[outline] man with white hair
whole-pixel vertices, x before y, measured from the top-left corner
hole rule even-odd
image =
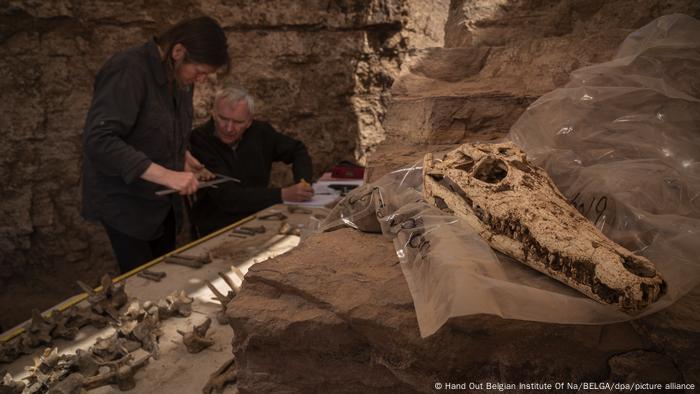
[[[269,123],[253,120],[254,108],[254,99],[243,89],[227,85],[216,93],[211,119],[207,123],[193,131],[191,138],[191,152],[209,171],[239,179],[242,183],[228,182],[221,184],[216,188],[208,188],[200,190],[191,211],[191,219],[199,236],[205,235],[265,208],[283,201],[309,201],[313,195],[313,190],[305,180],[310,180],[313,174],[311,159],[304,144],[275,130]],[[292,165],[295,184],[284,188],[269,188],[271,164],[276,161],[280,161]]]

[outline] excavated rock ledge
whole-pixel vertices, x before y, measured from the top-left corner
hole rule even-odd
[[[697,356],[692,356],[691,349],[699,344],[700,323],[693,317],[698,305],[674,305],[668,319],[658,314],[637,325],[641,336],[630,323],[603,326],[560,325],[502,319],[494,316],[480,315],[452,319],[434,335],[425,339],[420,338],[412,300],[391,242],[380,236],[345,229],[334,232],[314,235],[288,254],[254,265],[247,274],[242,291],[228,306],[228,316],[235,334],[233,346],[239,365],[238,388],[243,392],[430,392],[436,382],[561,382],[604,381],[610,377],[620,380],[666,381],[681,376],[688,382],[698,382]],[[647,332],[673,332],[675,337],[662,339]],[[663,364],[664,368],[657,371],[647,366],[649,359],[658,360],[652,365]]]
[[[95,75],[103,63],[115,53],[142,42],[180,20],[206,14],[216,18],[227,32],[232,65],[230,75],[218,75],[244,85],[256,98],[256,118],[270,122],[280,131],[303,141],[309,149],[317,176],[343,159],[360,159],[384,137],[383,120],[390,87],[408,50],[442,44],[449,1],[383,0],[373,2],[276,0],[222,2],[205,0],[175,2],[165,7],[160,2],[125,1],[116,6],[111,2],[102,0],[6,1],[0,9],[0,47],[6,56],[0,57],[2,104],[0,108],[3,141],[0,145],[0,174],[4,181],[0,189],[0,286],[7,290],[0,295],[0,326],[10,327],[29,317],[31,308],[44,309],[77,292],[74,278],[93,285],[104,272],[117,272],[109,242],[101,226],[86,222],[80,215],[80,173],[82,154],[81,134],[90,102]],[[216,76],[195,87],[195,123],[208,120]],[[275,187],[292,184],[292,172],[282,163],[274,164],[271,178]]]

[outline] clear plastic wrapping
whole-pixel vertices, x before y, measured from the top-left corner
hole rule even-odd
[[[673,15],[660,18],[629,36],[611,62],[575,71],[569,84],[542,97],[531,106],[511,130],[511,138],[527,152],[530,160],[545,168],[565,196],[608,237],[654,262],[668,284],[668,292],[658,301],[635,317],[596,302],[557,281],[493,251],[479,235],[458,217],[447,215],[422,200],[422,169],[419,164],[392,172],[376,182],[354,190],[337,206],[320,226],[320,231],[329,231],[342,226],[350,226],[362,231],[379,232],[392,239],[413,298],[421,334],[424,338],[435,332],[451,317],[481,313],[497,315],[505,318],[569,324],[599,324],[623,321],[653,313],[670,305],[700,282],[700,144],[700,53],[698,49],[700,21],[681,15]]]
[[[674,300],[691,290],[700,280],[700,82],[700,21],[688,16],[676,14],[662,17],[631,34],[623,43],[612,61],[574,71],[567,85],[543,96],[532,105],[511,129],[511,138],[526,151],[530,160],[546,169],[564,195],[606,235],[627,248],[652,260],[669,284],[667,299]]]

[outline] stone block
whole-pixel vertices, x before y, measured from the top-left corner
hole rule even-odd
[[[348,228],[334,232],[314,235],[288,254],[254,265],[248,273],[241,292],[228,306],[228,315],[235,334],[233,345],[239,368],[238,387],[241,392],[313,391],[366,392],[431,392],[436,382],[602,381],[608,377],[608,359],[616,354],[648,348],[648,344],[627,323],[604,326],[582,326],[550,324],[502,319],[494,316],[480,315],[452,319],[432,337],[420,338],[411,297],[392,244],[382,236],[364,234]]]

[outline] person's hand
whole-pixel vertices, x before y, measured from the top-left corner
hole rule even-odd
[[[282,200],[285,201],[298,202],[309,201],[313,197],[314,193],[313,189],[308,183],[304,182],[300,182],[296,184],[282,189],[281,190]]]
[[[185,151],[185,171],[196,173],[204,169],[204,165],[202,165],[194,156],[193,157],[189,151]]]
[[[195,174],[191,172],[185,171],[181,172],[168,169],[156,163],[151,163],[140,177],[147,181],[155,183],[177,191],[182,195],[190,195],[197,191],[199,183]]]
[[[199,182],[198,182],[196,174],[186,171],[182,172],[176,171],[171,171],[167,176],[166,182],[166,186],[171,189],[177,190],[180,195],[189,195],[194,193],[197,191]]]
[[[216,178],[216,175],[206,169],[204,165],[199,162],[189,151],[185,151],[185,171],[195,173],[198,180],[203,181],[212,180]]]
[[[217,176],[206,168],[202,168],[200,171],[196,172],[197,179],[200,181],[206,181],[215,179]]]

